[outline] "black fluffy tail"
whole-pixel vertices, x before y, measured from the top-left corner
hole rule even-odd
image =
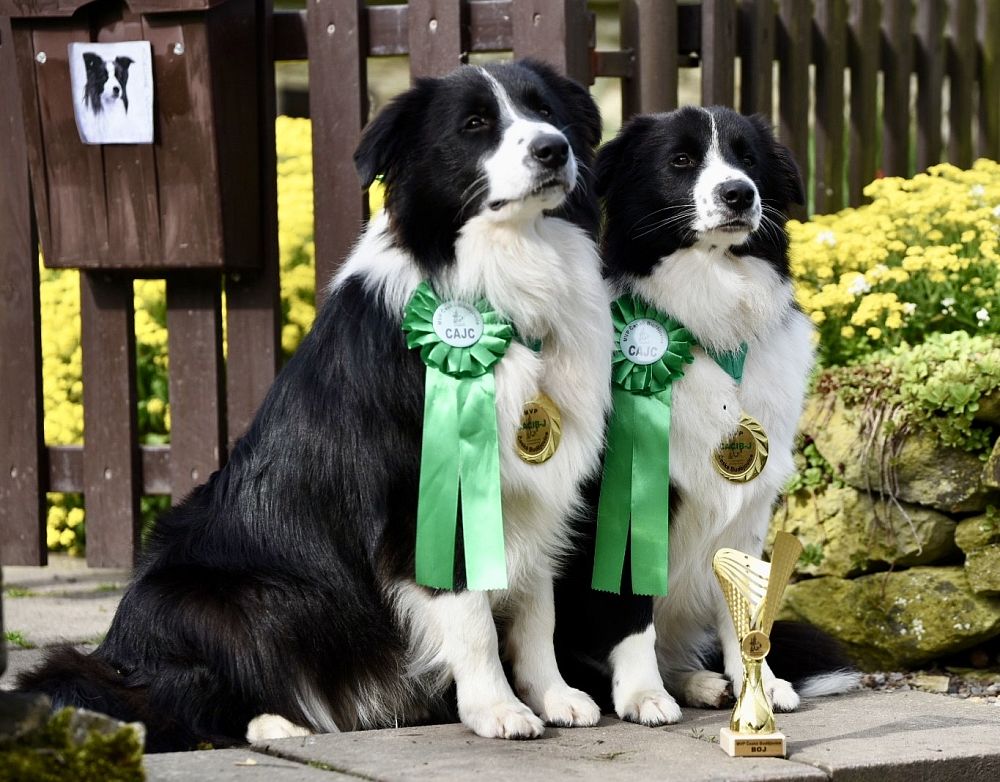
[[[809,697],[838,694],[857,688],[860,683],[860,674],[836,639],[810,625],[798,622],[779,621],[774,623],[770,636],[771,650],[767,658],[768,663],[775,675],[792,683],[799,695]]]
[[[69,647],[60,647],[49,652],[43,663],[35,669],[21,674],[18,678],[18,689],[25,692],[43,693],[51,699],[54,709],[70,706],[100,712],[119,720],[129,722],[138,721],[146,725],[146,752],[158,752],[192,748],[198,744],[198,738],[163,714],[156,714],[149,704],[148,688],[130,683],[126,674],[99,656],[100,651],[87,655]]]

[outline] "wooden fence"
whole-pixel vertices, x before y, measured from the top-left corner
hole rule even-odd
[[[965,167],[977,156],[1000,157],[1000,0],[707,0],[695,6],[668,0],[621,0],[621,47],[612,51],[595,50],[594,17],[584,0],[411,0],[407,5],[369,6],[362,0],[309,0],[307,11],[272,13],[269,0],[253,0],[259,12],[260,90],[256,116],[268,135],[274,124],[274,61],[308,59],[313,142],[317,295],[348,251],[367,215],[351,157],[368,112],[367,57],[406,54],[413,76],[445,74],[467,60],[470,52],[495,52],[543,58],[584,83],[601,76],[621,79],[624,117],[676,106],[679,68],[700,68],[702,104],[732,104],[742,111],[770,114],[806,172],[816,211],[827,212],[862,201],[862,187],[879,173],[902,176],[944,159]],[[0,421],[0,560],[5,564],[45,564],[45,492],[83,492],[87,504],[87,561],[94,566],[129,565],[139,548],[139,498],[143,493],[183,495],[223,463],[227,449],[245,428],[276,373],[280,356],[274,138],[256,165],[266,202],[259,232],[261,272],[227,273],[181,271],[166,273],[172,421],[171,446],[138,446],[136,434],[135,336],[131,277],[102,270],[81,272],[85,446],[46,446],[43,440],[37,242],[31,207],[22,116],[9,21],[0,18]],[[220,292],[225,285],[229,352],[223,362]]]

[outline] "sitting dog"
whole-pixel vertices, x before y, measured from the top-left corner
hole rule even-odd
[[[599,151],[597,179],[607,215],[602,248],[606,274],[620,295],[628,293],[682,324],[694,336],[693,360],[672,384],[672,412],[669,436],[669,590],[663,598],[654,599],[630,594],[628,559],[621,595],[597,593],[584,605],[559,591],[559,657],[568,679],[600,695],[599,674],[612,673],[612,701],[618,710],[624,685],[620,671],[628,669],[631,689],[645,692],[631,718],[653,725],[677,720],[680,711],[658,683],[653,646],[667,689],[692,706],[721,706],[742,686],[743,668],[735,628],[711,565],[714,553],[726,546],[760,557],[774,504],[792,472],[794,439],[813,358],[811,322],[795,305],[788,261],[787,208],[804,201],[801,177],[789,151],[775,140],[768,123],[724,108],[685,108],[666,114],[636,117]],[[774,660],[783,659],[783,671],[807,695],[832,694],[852,687],[858,678],[827,638],[802,627],[778,622],[773,630]],[[758,475],[725,477],[713,464],[719,451],[740,431],[743,412],[753,417],[767,435],[766,461]],[[776,710],[795,709],[800,695],[764,663],[764,684]],[[590,577],[589,553],[577,561],[565,577],[577,594]],[[705,669],[721,645],[725,675]],[[582,524],[581,535],[593,551],[594,524]],[[596,515],[598,489],[590,487],[591,518]],[[808,652],[795,659],[791,647]]]
[[[541,735],[544,724],[591,725],[600,717],[593,700],[564,682],[554,658],[552,580],[558,557],[570,544],[567,519],[580,502],[580,484],[597,470],[607,408],[612,334],[606,289],[594,240],[598,216],[590,174],[600,130],[599,112],[586,90],[540,63],[527,62],[461,69],[444,78],[422,80],[384,109],[366,129],[355,158],[365,188],[381,175],[386,188],[386,210],[372,220],[333,282],[312,330],[277,379],[247,433],[236,444],[227,465],[158,521],[103,643],[89,656],[62,649],[20,680],[21,688],[47,692],[56,705],[72,704],[147,723],[150,751],[188,748],[205,741],[220,745],[298,734],[414,723],[447,713],[449,684],[454,682],[459,718],[481,737],[528,738]],[[428,281],[441,300],[488,301],[518,335],[494,368],[507,590],[463,590],[461,562],[454,592],[424,588],[414,581],[426,368],[400,328],[404,310],[420,283]],[[543,393],[561,410],[561,440],[551,459],[535,464],[517,458],[514,443],[528,401]],[[501,627],[518,697],[506,680],[496,624]]]

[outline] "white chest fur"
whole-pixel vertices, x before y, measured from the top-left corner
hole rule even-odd
[[[540,217],[517,223],[475,217],[464,226],[456,243],[456,262],[450,275],[437,283],[439,297],[472,300],[485,296],[497,310],[509,318],[523,338],[543,341],[539,354],[515,341],[495,370],[501,476],[510,587],[514,588],[532,578],[538,567],[547,567],[567,541],[565,521],[579,499],[579,482],[597,470],[610,394],[608,382],[613,338],[608,305],[609,297],[594,244],[580,229],[561,219]],[[398,318],[421,276],[411,258],[389,242],[387,218],[380,215],[372,223],[334,283],[360,274],[369,290],[380,292],[388,310]],[[526,464],[515,455],[514,443],[524,404],[540,392],[547,393],[562,411],[562,442],[552,458],[541,464]]]

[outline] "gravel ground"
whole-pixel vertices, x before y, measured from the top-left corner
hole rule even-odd
[[[864,674],[862,680],[862,687],[874,690],[919,690],[966,700],[994,705],[1000,708],[1000,670],[952,669],[935,669],[927,671],[903,672],[876,672]]]

